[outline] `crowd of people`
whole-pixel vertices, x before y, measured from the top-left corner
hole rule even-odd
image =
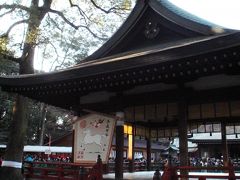
[[[201,157],[203,158],[195,157],[190,157],[189,160],[189,164],[190,166],[199,167],[223,167],[224,165],[223,157],[219,158],[211,157]],[[235,167],[239,167],[240,169],[240,159],[236,158],[229,158],[229,162]],[[171,158],[171,163],[176,166],[179,166],[180,164],[179,160],[180,159],[172,157],[174,158]],[[163,167],[167,160],[169,159],[163,159],[159,161],[161,163]]]
[[[189,160],[189,166],[202,167],[223,167],[224,165],[223,161],[223,157],[219,158],[211,157],[201,157],[203,158],[195,157],[190,157]],[[162,157],[157,160],[151,159],[151,163],[157,165],[161,169],[163,169],[166,164],[169,163],[169,157]],[[240,169],[240,159],[234,158],[230,158],[229,160],[234,167],[239,167]],[[179,166],[180,164],[179,158],[177,157],[171,157],[171,164],[175,166]],[[146,164],[146,159],[143,157],[144,158],[136,159],[135,158],[135,162],[139,162],[145,164]],[[109,160],[109,162],[113,162],[115,161],[113,158]],[[129,161],[127,159],[123,161],[126,163]]]
[[[71,162],[71,154],[58,154],[52,155],[54,154],[49,155],[43,154],[25,154],[24,159],[24,161],[29,162],[61,162],[66,163]],[[220,167],[224,166],[223,162],[223,158],[207,157],[202,158],[194,157],[190,157],[189,160],[189,164],[190,166],[201,167]],[[151,162],[163,168],[168,161],[170,159],[166,158],[160,158],[160,159],[156,161],[152,159]],[[235,167],[239,167],[240,169],[240,159],[236,158],[234,159],[230,159],[230,161],[233,165]],[[179,159],[175,157],[171,158],[171,164],[177,166],[180,164],[179,161]],[[146,160],[143,156],[142,158],[136,159],[135,158],[135,162],[139,163],[146,164]],[[109,161],[110,163],[116,161],[112,158],[110,158]],[[0,157],[0,167],[2,163],[2,157]],[[123,161],[126,163],[129,161],[126,159]]]
[[[61,154],[57,155],[59,154],[54,155],[50,154],[52,155],[38,154],[26,154],[24,157],[24,161],[29,162],[34,162],[32,161],[37,162],[64,162],[66,163],[71,162],[71,156],[67,154]]]
[[[209,158],[196,158],[192,157],[191,159],[190,157],[190,165],[193,166],[200,166],[204,167],[208,166],[215,167],[220,167],[224,165],[223,163],[223,159],[221,157],[220,159],[218,158],[213,157]]]

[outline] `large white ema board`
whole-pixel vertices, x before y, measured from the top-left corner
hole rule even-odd
[[[92,113],[85,116],[79,117],[76,119],[73,126],[74,130],[74,163],[92,164],[96,163],[96,162],[98,155],[100,155],[103,163],[107,163],[108,161],[114,131],[116,120],[114,116],[106,115],[96,113]]]

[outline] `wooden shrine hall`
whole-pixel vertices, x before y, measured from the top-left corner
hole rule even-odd
[[[218,131],[222,132],[222,142],[224,161],[228,162],[228,150],[226,144],[226,125],[237,125],[240,121],[240,32],[220,27],[198,18],[182,10],[165,0],[138,0],[130,15],[119,29],[101,48],[74,67],[55,72],[40,74],[30,74],[11,77],[0,77],[0,84],[3,91],[15,93],[55,106],[74,111],[81,115],[85,109],[110,114],[121,114],[116,126],[116,179],[121,179],[123,175],[123,142],[124,136],[123,127],[124,123],[130,124],[135,129],[133,135],[147,137],[148,163],[150,163],[151,140],[163,137],[179,137],[180,145],[180,166],[188,165],[187,134],[195,130],[202,125],[208,125],[205,131],[211,132]],[[221,128],[215,128],[215,124],[221,124]]]

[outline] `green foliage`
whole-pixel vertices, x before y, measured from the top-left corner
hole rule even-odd
[[[3,54],[7,52],[7,50],[8,38],[6,37],[0,37],[0,53]]]
[[[25,42],[31,44],[33,43],[34,45],[36,43],[40,34],[39,35],[40,31],[39,28],[35,28],[33,29],[27,33],[26,40]]]
[[[8,135],[10,126],[12,119],[12,112],[13,102],[13,98],[12,96],[8,96],[8,94],[1,91],[0,92],[0,102],[1,100],[0,107],[0,144],[6,144],[6,143],[8,139]]]
[[[130,10],[132,5],[132,1],[130,0],[124,0],[122,4],[122,8],[128,10]]]
[[[46,139],[47,136],[48,138],[50,134],[52,139],[53,140],[62,136],[72,130],[71,116],[70,118],[69,114],[70,113],[66,111],[55,107],[49,106],[48,107],[48,111],[46,115],[46,123],[45,136],[45,143],[49,142],[48,141],[48,139]]]
[[[39,142],[39,134],[41,122],[41,116],[40,103],[38,103],[34,101],[29,100],[28,106],[28,110],[26,118],[28,119],[27,139],[27,143],[25,144],[38,144]]]
[[[67,115],[66,111],[60,109],[55,107],[49,106],[47,108],[46,119],[44,119],[45,127],[46,125],[44,134],[45,140],[50,134],[52,138],[52,139],[56,138],[65,134],[71,130],[72,128],[70,121],[70,120]],[[26,144],[39,144],[40,137],[42,124],[42,120],[41,103],[39,103],[35,101],[30,101],[28,110],[29,109],[27,114],[28,122],[27,140]],[[46,139],[45,142],[46,144]]]
[[[12,61],[8,61],[10,60],[4,58],[4,56],[2,56],[2,58],[0,54],[0,73],[2,75],[17,74],[18,74],[19,70],[19,65],[16,63]]]
[[[13,96],[12,96],[5,92],[0,91],[0,132],[0,144],[6,144],[8,137],[9,130],[12,119],[12,114],[13,100]],[[0,56],[0,69],[1,75],[12,74],[17,74],[19,71],[18,66],[19,65],[12,61],[10,61],[8,60],[3,57]]]

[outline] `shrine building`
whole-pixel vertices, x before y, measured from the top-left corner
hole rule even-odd
[[[221,132],[221,144],[224,161],[228,162],[228,152],[226,136],[226,126],[238,127],[240,120],[240,32],[221,27],[196,17],[186,12],[165,0],[138,0],[130,15],[118,30],[104,45],[91,55],[75,66],[62,70],[48,73],[0,77],[0,85],[3,91],[14,93],[51,105],[74,111],[80,116],[87,110],[120,116],[115,129],[116,137],[116,158],[115,169],[116,179],[123,177],[123,156],[124,124],[130,128],[128,135],[145,138],[147,142],[147,166],[150,170],[151,142],[166,137],[179,137],[180,166],[188,165],[187,134],[194,132]],[[235,127],[233,134],[239,133]]]

